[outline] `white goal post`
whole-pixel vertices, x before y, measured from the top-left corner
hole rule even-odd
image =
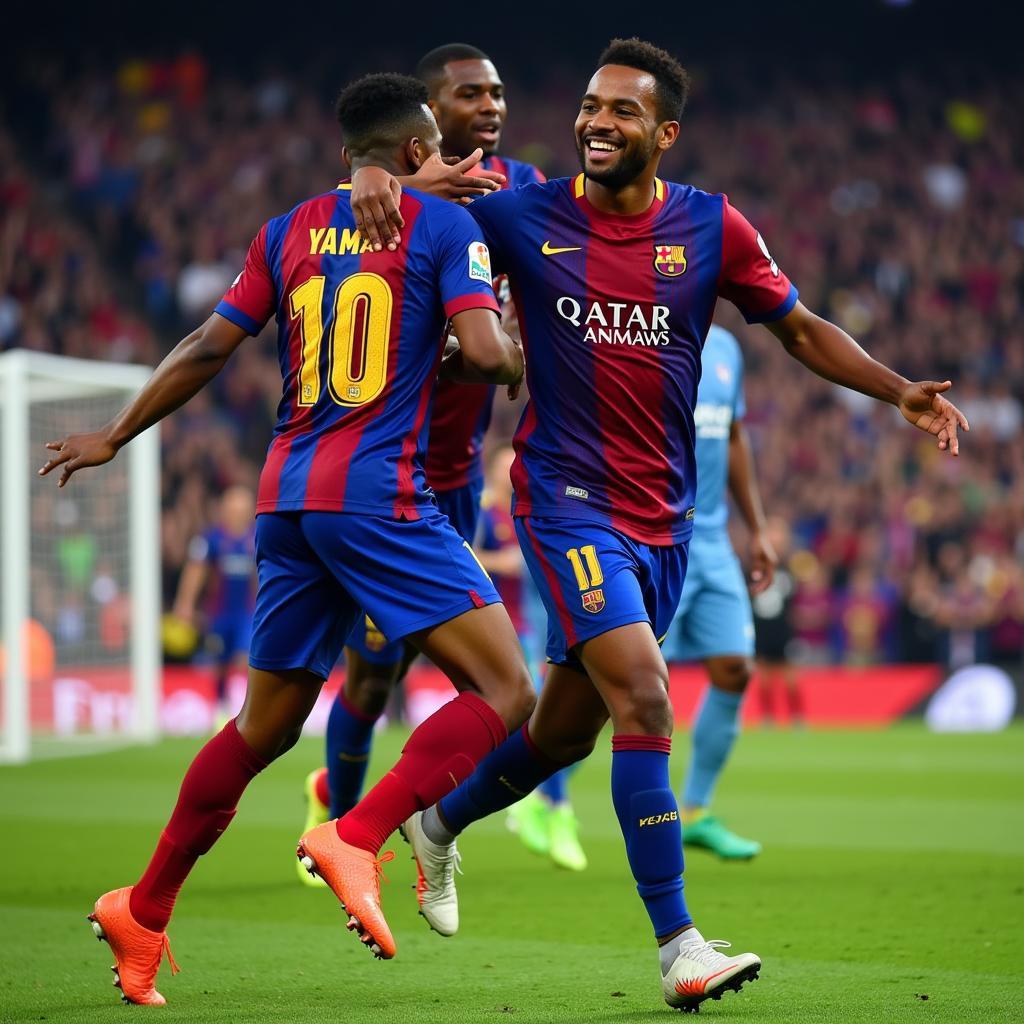
[[[153,741],[159,732],[160,652],[159,435],[154,428],[134,439],[110,465],[77,474],[64,489],[57,489],[58,471],[43,479],[36,472],[47,459],[44,442],[99,427],[119,410],[150,376],[149,367],[68,358],[23,349],[0,354],[0,724],[0,761],[25,761],[31,756],[36,738],[53,737],[51,748],[61,749],[64,740],[93,737],[141,742]]]

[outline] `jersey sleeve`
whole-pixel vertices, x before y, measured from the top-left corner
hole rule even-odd
[[[485,551],[499,551],[502,546],[495,529],[495,518],[489,509],[483,509],[480,518],[476,546]]]
[[[441,296],[446,317],[450,318],[468,309],[484,308],[500,312],[494,293],[489,250],[476,223],[460,206],[436,207],[445,213],[439,230],[434,234]]]
[[[502,190],[478,199],[465,208],[479,227],[491,254],[495,275],[507,272],[507,248],[502,242],[510,236],[510,231],[513,227],[515,214],[519,199],[518,190]]]
[[[722,258],[718,287],[719,295],[733,302],[741,311],[748,323],[763,323],[777,320],[788,314],[797,302],[798,292],[772,257],[763,239],[743,215],[729,204],[727,197],[723,197]]]
[[[190,561],[199,562],[211,562],[216,560],[215,539],[211,533],[195,535],[189,543],[188,556]]]
[[[265,224],[251,244],[248,251],[243,269],[213,311],[224,317],[254,336],[258,335],[274,313],[276,306],[276,291],[266,258],[266,245],[267,225]]]

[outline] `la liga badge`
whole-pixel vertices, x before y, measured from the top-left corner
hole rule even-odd
[[[476,280],[491,284],[492,280],[491,267],[488,247],[482,242],[474,242],[468,246],[468,272],[470,280]]]

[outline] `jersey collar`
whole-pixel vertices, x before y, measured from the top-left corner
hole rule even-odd
[[[664,182],[659,178],[654,178],[655,194],[651,205],[641,213],[628,215],[608,213],[598,209],[587,199],[585,191],[585,174],[579,173],[571,182],[571,190],[574,200],[592,222],[622,225],[637,225],[645,223],[657,216],[664,204],[666,191]]]

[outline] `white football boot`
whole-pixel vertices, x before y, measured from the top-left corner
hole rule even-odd
[[[449,937],[458,932],[459,922],[458,900],[455,882],[455,872],[461,873],[461,858],[455,841],[448,845],[438,845],[427,837],[421,826],[422,812],[418,811],[407,819],[401,830],[403,836],[412,848],[418,871],[416,890],[421,915],[425,918],[432,929],[442,936]]]
[[[679,953],[662,980],[663,995],[668,1006],[688,1012],[697,1012],[700,1003],[709,998],[719,1000],[725,991],[738,991],[745,982],[757,980],[761,965],[760,957],[752,953],[743,953],[737,956],[727,956],[718,950],[732,946],[729,942],[717,939],[706,941],[702,939],[681,944]]]

